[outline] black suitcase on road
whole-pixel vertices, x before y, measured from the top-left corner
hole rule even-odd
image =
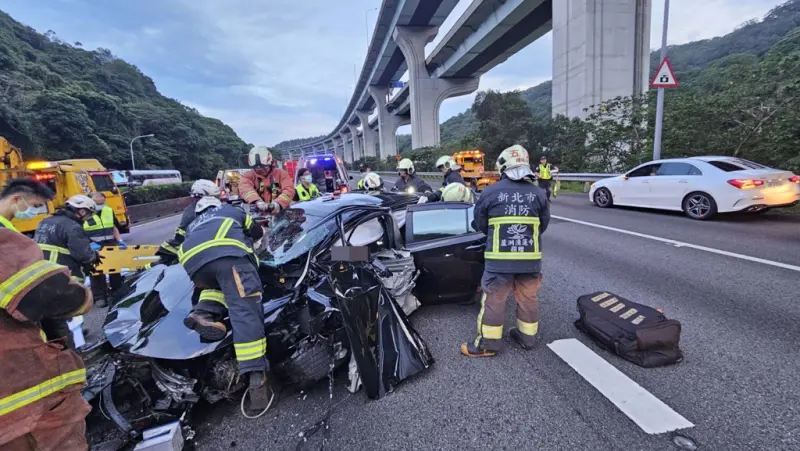
[[[684,358],[679,346],[681,327],[680,321],[667,319],[662,313],[653,308],[633,302],[608,292],[598,292],[578,297],[577,306],[580,317],[574,324],[577,328],[588,335],[603,347],[625,359],[643,367],[655,367],[678,363]]]

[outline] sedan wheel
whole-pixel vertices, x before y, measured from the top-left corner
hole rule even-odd
[[[593,198],[595,205],[601,208],[607,208],[613,205],[613,199],[611,194],[609,190],[605,188],[599,188],[594,194]]]
[[[687,216],[693,219],[701,220],[705,220],[709,219],[715,215],[717,211],[717,207],[715,201],[708,194],[699,192],[697,193],[692,193],[685,198],[683,204],[683,210]]]

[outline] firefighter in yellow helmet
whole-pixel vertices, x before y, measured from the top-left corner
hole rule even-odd
[[[539,316],[537,295],[541,285],[541,267],[542,251],[540,237],[547,228],[550,218],[549,205],[544,191],[534,183],[534,175],[530,168],[528,152],[519,144],[503,150],[495,164],[502,177],[499,181],[486,187],[475,205],[473,227],[487,235],[484,272],[482,279],[482,295],[476,340],[461,345],[461,352],[468,357],[482,357],[493,356],[501,349],[507,297],[513,292],[517,305],[517,327],[509,330],[509,336],[526,350],[534,346],[537,333]]]

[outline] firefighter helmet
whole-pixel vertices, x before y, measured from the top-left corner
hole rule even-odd
[[[502,173],[508,169],[524,166],[529,166],[529,155],[527,150],[520,145],[514,145],[501,152],[496,163],[497,170]]]
[[[200,213],[208,208],[213,207],[217,207],[221,206],[221,201],[217,197],[209,196],[205,196],[198,201],[195,207],[195,212]]]
[[[446,169],[450,169],[455,162],[455,161],[452,156],[445,155],[438,158],[435,164],[435,166],[437,169],[442,167],[443,165]]]
[[[456,182],[454,183],[449,183],[444,189],[442,193],[442,201],[463,202],[473,203],[473,195],[471,189],[460,183]]]
[[[213,182],[209,180],[203,179],[199,179],[192,184],[190,192],[191,196],[194,197],[215,196],[215,197],[220,195],[220,190],[218,186]]]
[[[248,158],[248,163],[250,167],[259,167],[272,166],[274,162],[273,157],[271,153],[267,147],[263,146],[255,146],[249,151]]]
[[[412,161],[408,158],[404,158],[399,161],[397,168],[397,171],[406,170],[409,174],[413,174],[415,171],[414,165]]]
[[[383,185],[382,179],[378,174],[373,172],[368,172],[365,176],[363,180],[364,187],[368,190],[378,190],[382,189]]]
[[[77,210],[80,209],[86,209],[92,212],[96,211],[96,202],[88,196],[82,195],[73,195],[67,199],[66,204],[67,205]]]

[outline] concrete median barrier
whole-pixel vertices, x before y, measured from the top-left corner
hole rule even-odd
[[[138,224],[163,217],[173,215],[182,212],[191,201],[190,197],[174,199],[131,206],[128,207],[128,213],[132,224]]]

